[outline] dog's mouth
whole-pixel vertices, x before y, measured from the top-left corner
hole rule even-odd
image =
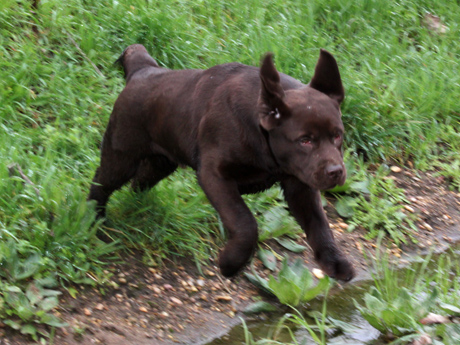
[[[313,176],[312,183],[307,183],[311,186],[322,191],[333,189],[337,186],[343,186],[346,180],[346,170],[342,168],[340,174],[336,174],[332,176],[327,174],[323,172],[323,168],[321,171],[317,171]]]

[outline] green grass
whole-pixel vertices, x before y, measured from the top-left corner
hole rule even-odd
[[[417,168],[428,169],[437,164],[458,190],[458,173],[447,166],[452,161],[458,161],[460,106],[458,101],[460,48],[458,3],[450,1],[327,0],[323,1],[271,0],[204,1],[200,0],[152,1],[43,0],[33,14],[30,0],[3,0],[0,4],[0,193],[0,265],[6,265],[11,257],[7,249],[16,251],[21,262],[36,254],[42,262],[41,269],[25,279],[2,278],[8,283],[25,291],[28,283],[56,272],[60,283],[90,282],[89,276],[103,281],[103,260],[120,250],[143,249],[148,263],[159,263],[165,257],[193,256],[197,263],[215,253],[223,238],[218,220],[189,171],[176,174],[150,192],[135,195],[128,187],[114,194],[109,205],[110,222],[103,226],[93,224],[94,210],[85,200],[94,171],[98,165],[100,142],[114,102],[124,83],[121,72],[112,64],[127,45],[142,43],[161,65],[173,68],[203,68],[232,60],[256,66],[266,51],[274,52],[278,69],[308,83],[321,47],[328,49],[338,60],[347,94],[343,109],[347,148],[370,162],[398,161],[403,164],[411,159]],[[438,15],[449,30],[442,35],[431,32],[421,22],[426,11]],[[260,224],[270,223],[270,200],[251,196],[249,200],[255,213],[265,214]],[[116,240],[115,244],[103,244],[94,236],[98,227]],[[33,184],[25,183],[17,170],[10,175],[6,166],[17,164]],[[270,195],[276,207],[284,208],[275,193]],[[290,227],[291,221],[283,221],[280,226]],[[267,238],[277,231],[268,228]]]
[[[457,254],[453,251],[437,255],[431,253],[423,257],[419,257],[405,267],[400,266],[400,261],[391,257],[390,252],[381,246],[381,239],[379,237],[377,255],[370,260],[372,264],[372,280],[338,293],[339,301],[352,298],[356,308],[364,319],[373,327],[381,332],[379,339],[370,340],[365,343],[387,343],[390,339],[392,344],[407,344],[423,335],[428,335],[434,344],[456,345],[460,340],[460,328],[456,321],[452,322],[445,320],[442,324],[419,322],[430,314],[455,320],[460,316],[460,298],[458,292],[460,288],[459,264],[455,259]],[[280,317],[278,322],[274,323],[267,335],[257,339],[250,333],[246,325],[243,325],[246,344],[298,344],[313,343],[317,344],[342,343],[355,339],[353,335],[359,334],[359,328],[365,326],[370,332],[371,328],[358,319],[352,310],[346,310],[328,299],[327,290],[321,304],[321,312],[303,306],[298,310],[294,309]],[[334,312],[340,319],[331,318]],[[311,339],[304,339],[307,331]],[[332,305],[330,313],[326,305]],[[345,339],[338,340],[345,333]]]

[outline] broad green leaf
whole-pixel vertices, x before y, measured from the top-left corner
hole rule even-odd
[[[384,321],[384,323],[388,325],[392,325],[396,324],[397,318],[395,314],[394,315],[394,310],[384,309],[386,310],[382,310],[380,314],[380,318]]]
[[[255,274],[251,274],[246,272],[244,274],[246,277],[252,284],[268,293],[273,295],[273,292],[268,285],[268,282],[264,279]]]
[[[78,292],[75,288],[71,287],[68,287],[67,289],[68,293],[72,296],[71,297],[75,299],[78,293]]]
[[[292,270],[290,265],[289,264],[288,259],[289,258],[285,257],[282,262],[282,266],[279,272],[278,273],[278,278],[283,278],[291,282],[295,283],[298,279],[298,278],[295,272]]]
[[[322,192],[321,194],[321,198],[322,206],[325,207],[329,204],[328,203],[327,200],[323,194]]]
[[[39,254],[35,253],[36,254],[33,254],[22,263],[20,265],[14,277],[17,280],[22,280],[28,278],[34,274],[39,270],[40,266],[41,258]]]
[[[39,306],[42,310],[47,311],[51,310],[56,307],[59,303],[58,298],[54,297],[56,296],[52,296],[46,298],[41,301],[40,300]]]
[[[444,303],[440,303],[439,305],[441,309],[450,313],[454,315],[460,315],[460,308],[459,308],[456,306],[449,304]]]
[[[21,327],[20,332],[23,334],[28,334],[33,336],[36,335],[37,331],[36,327],[30,324],[26,324]]]
[[[45,277],[38,279],[35,282],[37,286],[40,286],[49,288],[56,287],[58,284],[57,280],[55,276],[56,275],[49,275]]]
[[[270,276],[268,284],[272,291],[282,304],[294,306],[298,305],[300,301],[300,295],[301,289],[284,278],[279,278],[279,281],[276,281],[274,277]]]
[[[356,205],[356,199],[351,197],[343,197],[338,199],[335,205],[336,210],[339,214],[341,217],[348,218],[354,215],[354,205]]]
[[[302,259],[298,258],[289,266],[289,267],[296,276],[300,279],[302,275],[306,273],[310,276],[311,276],[311,274],[308,269],[304,264]]]
[[[62,294],[62,292],[56,290],[46,289],[42,289],[42,292],[43,296],[47,297],[50,296],[58,296]]]
[[[258,301],[246,307],[243,312],[246,314],[255,314],[265,312],[272,312],[277,311],[277,310],[276,306],[264,301]]]
[[[326,290],[330,283],[330,277],[326,276],[322,279],[321,279],[315,287],[307,289],[308,290],[304,291],[301,297],[301,301],[304,303],[309,301],[311,300]]]
[[[277,261],[275,256],[271,251],[260,248],[259,248],[258,252],[258,256],[260,260],[261,260],[265,267],[273,271],[276,269]]]
[[[360,309],[361,314],[366,321],[368,321],[371,326],[375,328],[381,332],[385,332],[387,329],[387,327],[383,321],[378,317],[373,314],[368,312],[364,312],[361,310]]]
[[[17,293],[5,293],[5,302],[13,309],[15,314],[21,318],[22,320],[27,321],[32,318],[34,314],[34,310],[28,299],[22,291]]]
[[[282,246],[286,249],[291,251],[295,253],[300,253],[307,249],[305,248],[307,247],[298,244],[292,240],[291,239],[283,238],[275,238],[276,241]]]
[[[3,323],[7,325],[16,330],[19,330],[21,327],[21,323],[19,322],[8,319],[7,320],[3,320]]]
[[[371,311],[378,316],[380,316],[382,311],[386,308],[385,304],[380,300],[376,297],[368,293],[366,293],[364,299],[367,308]]]
[[[352,184],[347,180],[342,186],[338,185],[331,189],[326,192],[333,193],[339,193],[350,192],[351,190],[350,185]]]
[[[20,293],[23,291],[17,286],[7,285],[5,289],[7,292]]]
[[[356,334],[362,329],[350,323],[335,319],[331,317],[326,318],[328,319],[333,326],[339,329],[345,333],[352,334]]]
[[[45,313],[47,314],[42,315],[40,319],[40,322],[48,325],[54,327],[64,327],[68,325],[67,323],[63,322],[57,317],[56,316],[49,313]]]
[[[368,188],[369,186],[369,181],[367,180],[363,180],[365,181],[360,181],[352,182],[350,185],[350,189],[352,189],[354,191],[359,192],[363,194],[370,194],[370,192]]]
[[[26,291],[26,295],[32,305],[34,305],[38,302],[43,299],[43,295],[41,289],[37,287],[34,283],[30,283],[32,284],[29,284]]]

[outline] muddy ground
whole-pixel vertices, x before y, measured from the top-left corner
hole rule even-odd
[[[180,264],[167,262],[160,268],[150,268],[143,264],[140,256],[124,256],[125,264],[112,265],[113,279],[119,287],[104,287],[104,295],[98,289],[80,287],[81,293],[74,299],[64,291],[61,306],[56,312],[70,326],[56,331],[53,344],[88,344],[129,345],[204,344],[223,335],[240,322],[244,308],[260,295],[258,290],[245,279],[242,273],[232,280],[225,279],[220,276],[216,265],[211,260],[209,265],[202,267],[201,275],[193,262],[184,260]],[[391,174],[398,186],[404,189],[408,202],[403,212],[417,216],[417,244],[412,243],[399,247],[389,244],[392,255],[396,258],[415,255],[434,246],[441,250],[460,238],[460,193],[450,191],[445,180],[433,173],[420,173],[405,170]],[[333,207],[327,205],[326,210],[337,241],[353,261],[358,274],[354,281],[368,277],[369,267],[363,255],[364,249],[369,253],[375,252],[375,241],[364,239],[364,229],[356,229],[351,233],[347,231],[347,224],[338,216]],[[0,323],[0,345],[35,344],[30,339],[12,331]],[[311,252],[308,250],[300,254],[289,253],[290,257],[301,256],[310,268],[316,268]],[[255,258],[255,266],[260,275],[267,275],[268,271]],[[277,245],[275,241],[268,242],[282,257],[286,251]],[[305,238],[299,238],[298,243],[306,245]]]

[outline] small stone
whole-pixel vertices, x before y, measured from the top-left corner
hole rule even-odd
[[[429,231],[433,231],[433,230],[432,226],[425,222],[424,224],[423,222],[423,226]]]
[[[197,281],[196,279],[196,284],[201,287],[203,287],[205,285],[205,281],[202,279],[198,279]]]
[[[391,168],[390,168],[392,172],[397,173],[401,172],[402,170],[400,167],[396,166],[391,166]]]
[[[321,269],[315,268],[312,270],[312,274],[318,279],[323,279],[325,277],[324,273]]]
[[[207,270],[204,271],[205,274],[209,276],[215,276],[215,273],[207,269]]]
[[[142,306],[140,308],[139,306],[139,311],[146,313],[148,312],[147,308]]]
[[[348,229],[349,225],[343,222],[339,222],[341,223],[338,223],[339,227],[345,230]]]
[[[233,311],[229,311],[227,314],[229,317],[234,318],[235,316],[235,312]]]
[[[96,305],[95,309],[99,310],[100,311],[104,309],[104,305],[101,303],[100,303]]]
[[[124,278],[119,278],[118,281],[122,284],[126,284],[127,282],[128,281]]]
[[[170,298],[170,299],[173,304],[178,305],[183,305],[183,302],[177,298],[173,297]]]
[[[405,205],[404,208],[408,211],[412,213],[416,212],[415,211],[414,208],[410,207],[412,206]]]
[[[227,302],[232,301],[232,297],[228,295],[219,295],[215,297],[215,300],[221,302]]]
[[[173,290],[173,287],[169,284],[164,284],[163,286],[165,290]]]
[[[83,311],[86,316],[88,316],[92,315],[92,311],[90,309],[86,308],[84,308]]]

